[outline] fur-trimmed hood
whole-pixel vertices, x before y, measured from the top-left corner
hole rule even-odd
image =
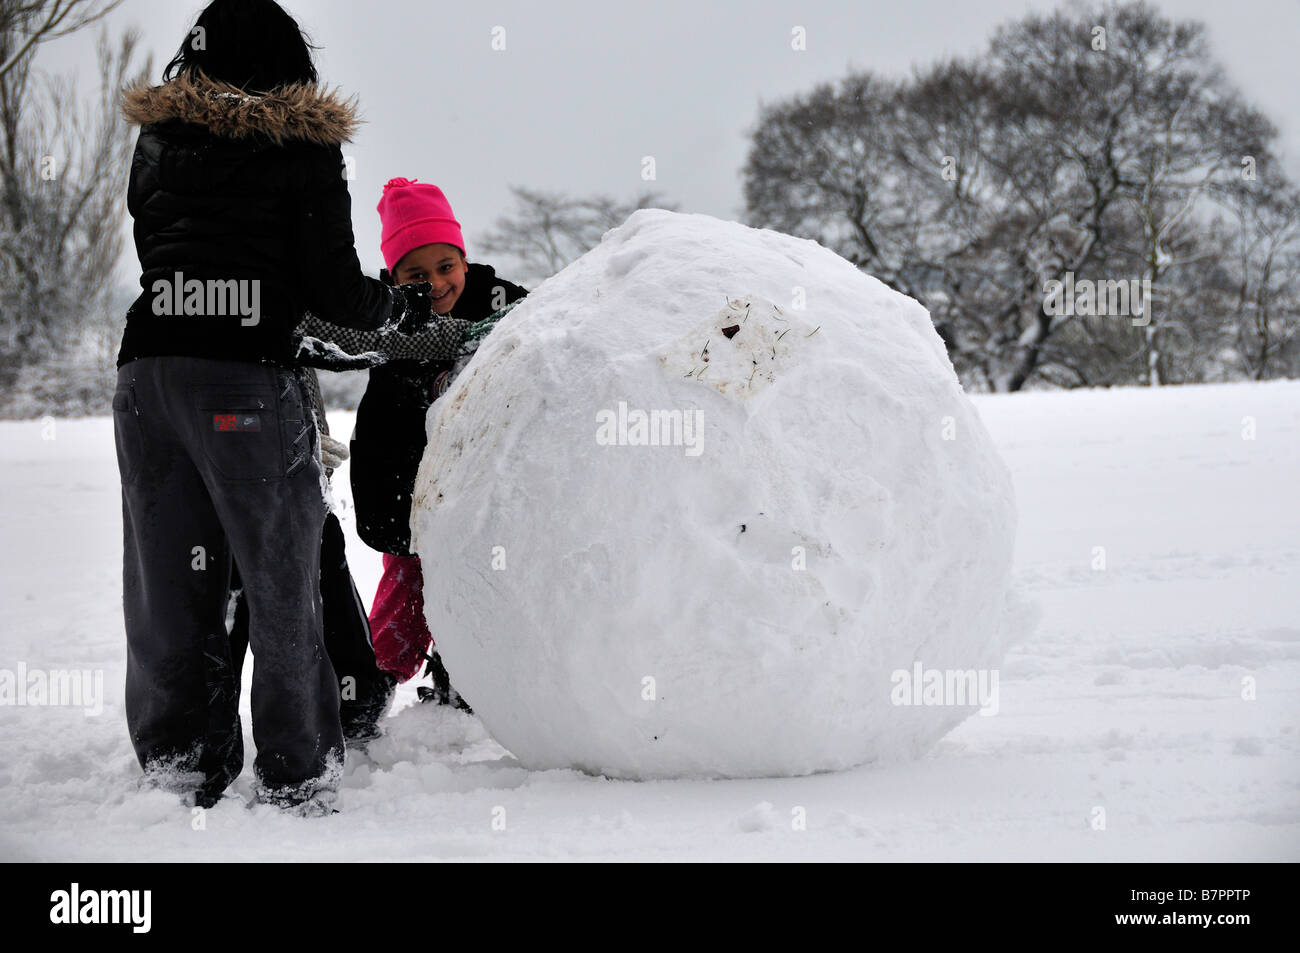
[[[213,134],[225,138],[240,139],[263,133],[278,145],[287,140],[298,140],[324,145],[337,145],[350,140],[360,122],[355,101],[316,84],[296,84],[279,88],[263,95],[249,94],[234,86],[200,75],[194,79],[181,75],[158,87],[140,83],[123,90],[122,111],[128,122],[139,125],[178,120],[207,127]]]

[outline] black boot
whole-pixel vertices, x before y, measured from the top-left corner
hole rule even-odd
[[[395,694],[397,682],[396,676],[380,671],[375,681],[368,686],[366,694],[354,701],[346,700],[341,703],[340,711],[344,736],[347,744],[360,744],[377,738],[383,733],[377,724],[387,713]]]
[[[421,703],[431,703],[449,706],[472,714],[472,709],[462,696],[451,686],[449,675],[436,650],[430,655],[426,653],[427,664],[425,674],[432,675],[433,687],[421,686],[416,690]]]

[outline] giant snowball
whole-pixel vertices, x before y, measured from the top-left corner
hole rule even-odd
[[[814,242],[696,215],[641,210],[507,314],[431,413],[412,515],[415,547],[423,562],[427,620],[453,681],[493,735],[529,768],[576,768],[628,778],[796,775],[921,754],[962,719],[997,699],[943,695],[931,673],[985,674],[1000,658],[1015,519],[1010,479],[923,308]]]

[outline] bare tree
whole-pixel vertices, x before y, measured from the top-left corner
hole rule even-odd
[[[571,197],[565,194],[512,186],[513,207],[499,217],[480,243],[485,253],[506,256],[518,269],[515,273],[524,284],[535,284],[554,274],[599,243],[604,232],[619,225],[633,212],[642,208],[676,208],[670,204],[663,203],[654,191],[643,192],[630,202],[621,202],[608,196]]]
[[[40,44],[71,34],[102,18],[119,6],[123,0],[0,0],[0,34],[4,39],[0,51],[0,77],[4,76],[28,59]]]
[[[113,274],[122,249],[124,203],[133,137],[130,127],[118,116],[119,94],[124,84],[149,71],[131,72],[139,36],[129,30],[113,45],[102,31],[97,48],[99,81],[95,96],[83,99],[70,78],[40,75],[33,69],[31,37],[16,29],[0,37],[0,53],[9,62],[24,45],[28,51],[0,75],[0,362],[0,388],[12,386],[22,366],[54,356],[77,343],[85,320],[98,319],[112,289]],[[54,4],[63,17],[47,15],[39,25],[49,24],[43,39],[67,32],[73,22],[88,22],[91,10],[75,21],[66,4]]]
[[[1274,371],[1293,374],[1300,370],[1300,192],[1293,190],[1283,196],[1273,192],[1262,195],[1251,190],[1243,190],[1245,200],[1238,205],[1241,238],[1237,277],[1236,348],[1249,375],[1258,380],[1272,376]]]
[[[1225,251],[1207,240],[1206,224],[1238,176],[1240,156],[1250,155],[1267,165],[1276,132],[1263,116],[1244,104],[1209,58],[1200,24],[1168,21],[1142,2],[1027,17],[997,30],[985,57],[941,63],[900,83],[860,74],[763,110],[745,170],[745,194],[751,222],[814,238],[926,306],[967,383],[996,390],[1017,390],[1036,380],[1054,383],[1162,382],[1173,347],[1183,375],[1189,371],[1186,348],[1205,347],[1190,331],[1189,288]],[[1067,276],[1090,282],[1149,281],[1155,298],[1136,324],[1127,315],[1098,317],[1050,308],[1045,288]]]

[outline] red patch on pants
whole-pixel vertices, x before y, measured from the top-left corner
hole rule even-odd
[[[260,432],[260,416],[256,414],[240,413],[219,413],[213,415],[214,430],[221,432]]]

